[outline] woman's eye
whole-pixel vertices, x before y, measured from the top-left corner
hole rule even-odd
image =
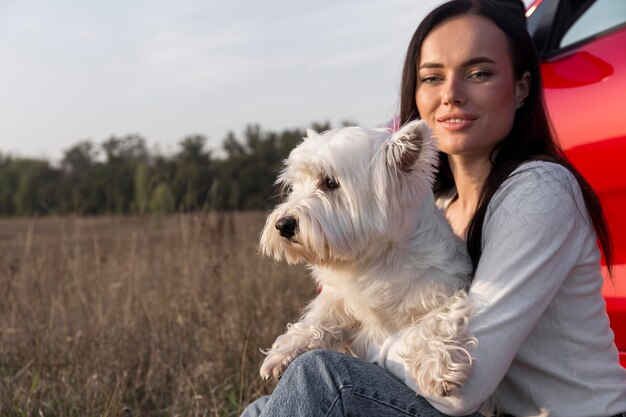
[[[335,177],[325,176],[323,184],[327,189],[332,190],[339,188],[340,185],[337,179],[333,178]]]
[[[470,78],[476,79],[477,80],[481,80],[488,79],[492,74],[491,72],[487,71],[476,71],[470,74]]]
[[[424,84],[432,84],[441,80],[441,77],[435,76],[423,76],[425,77],[421,77],[419,81]]]

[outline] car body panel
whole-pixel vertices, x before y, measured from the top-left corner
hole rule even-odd
[[[542,56],[541,69],[547,106],[558,138],[569,159],[579,170],[599,196],[604,209],[614,245],[614,272],[612,277],[608,277],[607,268],[603,267],[605,279],[603,291],[612,328],[615,334],[616,345],[620,351],[620,363],[626,367],[626,135],[626,112],[623,104],[626,93],[626,26],[622,25],[578,42],[561,50],[549,47],[546,33],[541,33],[534,39],[540,39],[538,47]],[[530,21],[532,14],[539,12],[544,8],[547,15],[560,12],[554,0],[540,0],[532,3],[527,10],[529,18],[529,30],[543,31],[556,30],[548,27],[545,16],[535,16],[537,21],[542,20],[541,24]],[[540,45],[548,45],[543,52]]]

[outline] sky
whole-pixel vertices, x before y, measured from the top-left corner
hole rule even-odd
[[[218,149],[229,130],[240,136],[248,123],[259,123],[265,131],[308,127],[313,122],[329,121],[335,126],[346,119],[370,127],[385,125],[397,111],[400,75],[406,47],[419,21],[442,0],[331,0],[302,1],[282,0],[55,0],[0,0],[0,153],[23,157],[38,157],[58,161],[69,147],[85,139],[100,144],[111,136],[142,135],[151,151],[171,155],[185,135],[205,134],[209,148]]]

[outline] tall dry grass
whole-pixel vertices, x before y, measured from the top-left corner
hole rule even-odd
[[[296,319],[302,306],[316,292],[303,268],[290,268],[261,257],[257,252],[258,237],[264,218],[262,213],[204,214],[165,217],[85,218],[0,220],[0,416],[233,416],[239,414],[243,405],[273,388],[258,377],[262,347],[268,347],[288,322]]]

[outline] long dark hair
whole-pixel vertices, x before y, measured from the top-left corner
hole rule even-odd
[[[538,54],[526,27],[525,9],[522,0],[452,0],[436,8],[418,26],[409,45],[403,69],[400,98],[400,124],[420,118],[415,99],[420,51],[424,39],[433,29],[444,21],[453,17],[470,14],[480,16],[492,22],[506,35],[515,78],[519,80],[527,70],[531,75],[529,93],[522,107],[517,110],[512,129],[491,153],[492,168],[483,186],[475,212],[468,226],[466,240],[475,271],[482,252],[482,230],[488,204],[500,186],[521,163],[533,160],[543,160],[558,163],[571,171],[579,183],[589,215],[593,223],[609,272],[612,272],[613,251],[609,232],[599,199],[584,178],[568,161],[563,151],[557,142],[546,110],[542,89]],[[440,168],[434,184],[434,192],[452,188],[454,181],[447,157],[440,155]]]

